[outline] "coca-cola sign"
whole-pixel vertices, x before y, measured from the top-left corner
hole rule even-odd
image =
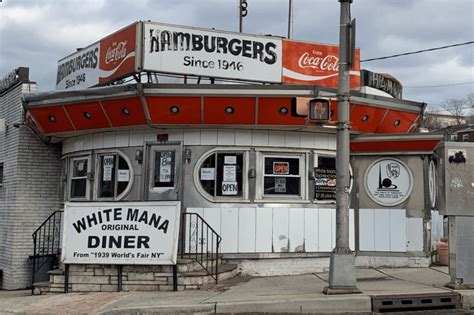
[[[105,84],[135,73],[137,68],[135,54],[136,48],[137,22],[119,31],[100,40],[100,41],[86,47],[58,61],[56,90],[76,89],[84,89],[101,84]]]
[[[283,59],[282,82],[288,84],[299,84],[316,85],[336,88],[338,85],[338,78],[339,50],[337,46],[308,43],[295,41],[283,40]],[[360,85],[360,64],[359,49],[356,49],[355,63],[350,72],[350,85],[351,89],[359,89]]]
[[[119,61],[127,56],[127,50],[126,48],[127,42],[126,40],[118,43],[113,42],[113,46],[109,47],[106,54],[105,59],[105,64],[108,64],[115,61]]]
[[[338,72],[338,66],[339,58],[333,55],[327,55],[323,57],[320,57],[320,52],[313,51],[312,53],[308,52],[303,53],[298,60],[298,64],[300,68],[311,68],[317,71],[333,71]]]

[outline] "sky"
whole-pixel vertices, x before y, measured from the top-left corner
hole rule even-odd
[[[73,52],[80,47],[84,47],[136,21],[143,20],[231,31],[238,31],[238,0],[0,0],[0,77],[20,66],[30,67],[30,79],[37,82],[39,91],[49,91],[55,89],[57,61]],[[361,50],[361,60],[466,42],[474,40],[474,0],[354,0],[351,6],[351,16],[357,20],[356,46]],[[465,99],[467,95],[474,92],[474,44],[425,53],[361,63],[361,68],[380,73],[389,73],[403,83],[403,99],[427,103],[432,111],[442,110],[440,106],[448,99]],[[339,15],[340,5],[337,0],[293,0],[292,39],[331,44],[339,44]],[[248,15],[244,18],[243,32],[253,34],[269,34],[286,37],[288,28],[288,0],[248,0]]]

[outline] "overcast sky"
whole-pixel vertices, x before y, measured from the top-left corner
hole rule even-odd
[[[30,78],[38,83],[40,91],[54,90],[55,84],[57,61],[80,47],[84,47],[117,30],[135,21],[144,20],[233,31],[238,31],[238,0],[26,0],[0,0],[0,77],[18,66],[30,67]],[[352,18],[357,18],[357,47],[361,47],[361,60],[378,57],[465,42],[474,41],[474,0],[354,0],[352,4]],[[404,99],[425,102],[437,109],[437,105],[450,98],[466,98],[467,94],[474,92],[474,44],[409,56],[362,63],[361,68],[380,73],[389,73],[401,81],[404,87]],[[336,0],[293,0],[293,39],[333,44],[338,44],[340,3]],[[244,33],[287,35],[288,0],[248,0],[248,14],[244,21]]]

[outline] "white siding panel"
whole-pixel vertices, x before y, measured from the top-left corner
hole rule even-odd
[[[131,130],[130,132],[130,136],[129,145],[132,146],[143,146],[144,142],[144,130]]]
[[[79,136],[81,137],[76,137],[74,143],[74,151],[82,151],[84,148],[84,141],[83,136]]]
[[[332,241],[333,235],[332,237],[334,227],[332,225],[332,209],[319,209],[318,213],[319,213],[318,223],[319,223],[318,233],[319,245],[319,252],[329,252],[333,250]]]
[[[239,208],[222,208],[221,213],[221,234],[222,240],[221,245],[222,253],[234,253],[238,252],[238,216]]]
[[[130,132],[128,131],[120,131],[116,133],[115,145],[118,147],[127,147],[129,146]]]
[[[397,209],[389,209],[390,217],[390,250],[397,252],[406,252],[406,220],[407,222],[405,210]]]
[[[72,152],[73,152],[74,148],[74,146],[75,138],[68,138],[63,141],[63,144],[62,153],[65,154]]]
[[[317,149],[327,150],[329,147],[329,136],[326,134],[318,133],[320,134],[315,134],[314,141],[314,148]]]
[[[255,252],[256,234],[256,208],[240,208],[239,211],[238,237],[238,253],[249,252]]]
[[[319,226],[318,222],[319,210],[315,209],[307,208],[305,211],[304,225],[305,241],[305,248],[306,252],[318,252],[319,248],[318,246],[319,241],[318,239],[319,235],[318,234]]]
[[[156,142],[157,140],[157,134],[161,134],[163,133],[162,131],[164,130],[160,129],[154,129],[150,130],[145,130],[144,133],[144,142]]]
[[[251,130],[236,130],[235,133],[235,145],[240,146],[251,145],[252,143],[252,135]]]
[[[336,150],[336,136],[331,134],[332,135],[328,135],[328,149],[331,150]]]
[[[290,208],[289,211],[289,236],[290,252],[304,252],[304,237],[305,233],[304,230],[305,208]]]
[[[406,223],[407,221],[407,251],[423,251],[423,218],[407,218]]]
[[[330,209],[331,211],[331,251],[335,248],[336,244],[336,210],[334,209]]]
[[[272,208],[256,208],[256,245],[255,252],[272,252],[272,229],[273,217],[272,219],[273,213]]]
[[[300,147],[306,149],[311,149],[315,147],[315,143],[314,134],[312,133],[301,133],[300,136]]]
[[[284,143],[285,137],[285,133],[282,131],[269,131],[269,146],[282,146]]]
[[[288,252],[289,248],[288,249],[289,231],[288,227],[289,225],[289,208],[273,208],[273,252]]]
[[[217,145],[217,129],[204,129],[202,130],[201,131],[201,145]]]
[[[255,146],[268,146],[269,144],[269,134],[267,130],[252,130],[252,145]]]
[[[350,249],[354,251],[355,249],[355,224],[354,209],[349,209],[349,245]]]
[[[218,131],[217,139],[218,145],[235,145],[235,132],[234,130],[220,129]]]
[[[389,210],[385,209],[378,209],[374,211],[374,247],[375,251],[390,251],[390,219]]]
[[[360,209],[359,212],[359,250],[364,251],[374,251],[375,247],[374,238],[375,229],[374,231],[374,209]]]
[[[300,133],[298,132],[286,131],[285,133],[285,137],[284,144],[286,148],[292,148],[290,147],[299,148],[301,144],[300,139]]]
[[[221,229],[221,208],[204,208],[203,217],[205,220],[216,233],[220,235]]]
[[[94,134],[93,137],[93,149],[100,149],[104,148],[104,134],[102,133],[98,133],[100,134]]]
[[[183,133],[184,145],[198,145],[200,144],[201,136],[200,130],[196,129],[190,129],[188,130],[184,130]]]
[[[93,136],[91,135],[87,135],[83,136],[84,145],[83,148],[84,150],[88,150],[92,149],[93,145]]]
[[[172,142],[183,142],[184,137],[183,134],[183,130],[181,129],[170,129],[165,131],[169,134],[169,141]]]
[[[115,147],[116,132],[107,132],[105,133],[104,134],[104,148],[111,148]]]

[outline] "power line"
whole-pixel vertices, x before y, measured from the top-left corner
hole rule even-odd
[[[435,85],[417,86],[405,86],[402,88],[432,88],[441,87],[452,86],[463,85],[470,84],[474,83],[474,81],[468,81],[470,82],[455,83],[449,84]]]
[[[393,58],[403,56],[409,55],[422,53],[425,52],[439,50],[449,48],[466,45],[473,44],[474,42],[474,41],[469,41],[467,42],[461,43],[444,46],[427,49],[404,53],[392,55],[381,57],[368,59],[362,60],[359,62],[364,62],[378,60]]]

